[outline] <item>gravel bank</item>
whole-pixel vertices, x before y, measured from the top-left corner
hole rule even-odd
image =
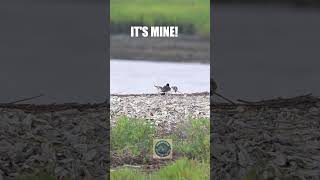
[[[169,133],[175,125],[189,119],[210,118],[210,110],[209,93],[195,93],[197,94],[180,95],[182,94],[170,95],[157,95],[153,94],[145,95],[111,95],[111,101],[110,112],[111,126],[115,124],[117,117],[122,116],[126,116],[134,118],[141,118],[146,119],[152,122],[159,127],[163,127]]]

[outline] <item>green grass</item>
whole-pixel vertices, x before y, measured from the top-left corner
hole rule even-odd
[[[210,31],[210,0],[110,0],[110,6],[111,24],[114,25],[124,24],[131,25],[176,25],[183,26],[184,29],[193,29],[187,31],[196,31],[193,33],[204,34],[208,34]]]
[[[190,119],[182,124],[178,125],[176,130],[168,137],[162,137],[165,138],[173,138],[173,151],[180,160],[175,161],[174,163],[159,170],[148,174],[135,169],[123,168],[111,172],[111,180],[148,180],[150,179],[155,180],[168,179],[187,180],[192,179],[196,180],[209,179],[210,149],[210,119],[202,119],[192,120]],[[111,150],[120,153],[130,152],[129,154],[133,157],[140,154],[143,152],[147,152],[152,153],[152,149],[153,137],[155,137],[157,133],[157,129],[150,123],[145,120],[125,117],[120,117],[115,125],[111,130]]]
[[[181,124],[178,128],[178,132],[180,133],[174,134],[172,136],[175,143],[174,146],[176,152],[193,159],[196,159],[209,162],[210,158],[210,120],[208,119],[198,119],[196,120],[190,120],[184,124]]]
[[[144,120],[140,119],[132,119],[125,117],[120,117],[117,121],[117,122],[116,126],[111,129],[111,150],[114,150],[121,154],[125,152],[130,153],[134,155],[138,155],[142,152],[151,152],[152,145],[153,141],[153,135],[156,133],[154,125],[151,124]]]
[[[152,153],[153,138],[156,133],[156,128],[150,123],[145,120],[141,119],[134,119],[126,117],[120,117],[117,121],[116,125],[111,129],[111,150],[121,154],[128,153],[137,156],[143,152]],[[190,119],[184,123],[177,126],[177,130],[174,131],[173,134],[168,137],[162,137],[165,138],[173,138],[173,144],[174,152],[178,154],[191,159],[195,159],[203,161],[209,161],[210,157],[210,119],[202,119],[192,120]]]
[[[111,172],[111,180],[161,180],[165,179],[178,180],[209,180],[210,178],[210,167],[209,163],[200,162],[195,160],[191,160],[184,158],[179,160],[178,160],[174,163],[165,167],[161,168],[159,171],[148,174],[137,170],[127,168],[123,169],[119,169]]]
[[[190,160],[185,158],[185,159],[178,160],[173,164],[163,168],[154,174],[154,177],[151,179],[160,180],[164,179],[181,180],[190,180],[188,179],[197,180],[205,180],[210,178],[210,164],[208,163],[201,162],[194,160]]]

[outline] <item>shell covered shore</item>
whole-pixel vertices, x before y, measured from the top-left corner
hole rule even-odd
[[[168,132],[173,128],[179,123],[183,122],[190,119],[210,118],[210,99],[208,93],[197,93],[195,94],[191,94],[185,95],[179,94],[171,95],[173,94],[165,95],[150,94],[148,95],[117,95],[111,96],[110,113],[111,126],[115,124],[118,117],[123,116],[127,116],[133,118],[140,118],[148,120],[155,124],[156,126],[165,128]]]

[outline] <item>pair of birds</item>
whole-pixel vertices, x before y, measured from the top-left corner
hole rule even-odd
[[[161,95],[163,95],[168,92],[172,90],[176,93],[177,91],[178,93],[178,88],[175,86],[170,87],[169,83],[168,83],[164,86],[163,87],[154,85],[161,93]]]

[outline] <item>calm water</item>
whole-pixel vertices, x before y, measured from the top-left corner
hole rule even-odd
[[[162,86],[168,83],[172,86],[177,86],[181,92],[200,92],[209,91],[209,83],[210,67],[209,65],[188,63],[189,64],[177,63],[153,62],[139,61],[117,60],[111,60],[110,65],[111,72],[110,73],[110,92],[119,94],[136,93],[140,94],[143,93],[156,93],[157,91],[154,85],[160,85]]]

